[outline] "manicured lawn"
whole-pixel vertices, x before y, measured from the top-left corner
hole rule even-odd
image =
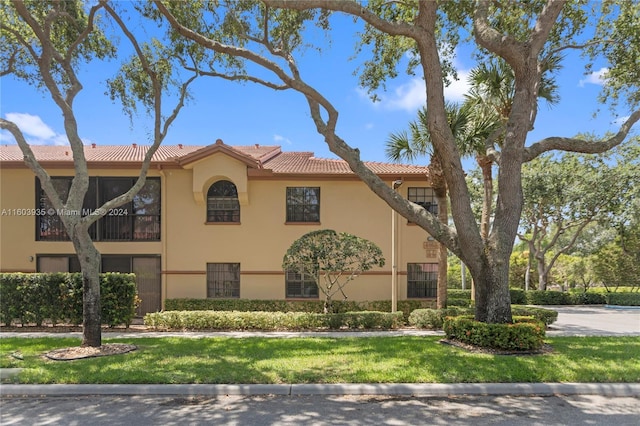
[[[256,338],[235,339],[231,338],[161,338],[109,339],[104,342],[132,343],[138,346],[138,350],[124,355],[69,361],[51,361],[40,356],[46,351],[80,344],[79,340],[70,338],[0,338],[0,367],[24,367],[19,377],[19,383],[355,383],[412,382],[437,383],[466,382],[640,382],[640,337],[559,337],[546,339],[554,348],[554,353],[534,356],[516,356],[472,354],[451,346],[438,344],[439,337],[374,337],[370,338],[308,338],[290,339]],[[21,353],[23,361],[9,355],[17,351]]]

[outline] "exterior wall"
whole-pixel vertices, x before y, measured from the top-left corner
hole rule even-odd
[[[285,299],[285,278],[281,268],[282,258],[293,241],[310,231],[324,229],[348,232],[375,242],[383,251],[387,265],[364,274],[349,284],[345,289],[350,300],[378,300],[391,298],[391,209],[356,178],[311,178],[306,179],[246,178],[246,165],[236,160],[218,154],[198,162],[189,169],[151,169],[148,176],[162,176],[161,242],[97,242],[96,247],[104,254],[119,254],[160,255],[162,272],[162,298],[206,298],[206,263],[241,263],[240,297],[252,299]],[[0,272],[35,272],[37,255],[73,254],[74,250],[70,242],[35,241],[35,215],[0,215]],[[408,224],[404,218],[397,217],[397,233],[398,299],[406,299],[406,263],[436,263],[435,253],[427,253],[424,248],[428,235],[421,228]],[[241,224],[206,224],[206,190],[220,178],[229,179],[237,185],[241,204]],[[27,168],[1,168],[0,173],[0,210],[36,208],[35,177]],[[286,187],[320,187],[320,224],[286,224]],[[136,176],[137,170],[98,169],[90,171],[90,176]],[[425,181],[406,181],[398,190],[405,197],[409,186],[429,186]],[[74,175],[71,169],[49,170],[52,176]],[[205,197],[196,202],[198,189]],[[237,171],[245,170],[244,175]]]
[[[241,207],[241,224],[206,224],[206,206],[195,203],[190,192],[192,188],[192,172],[187,170],[171,170],[166,172],[167,209],[164,217],[168,225],[165,284],[167,297],[206,297],[206,263],[241,263],[240,297],[251,299],[285,299],[285,281],[281,266],[283,256],[293,242],[307,232],[324,229],[348,232],[375,242],[383,251],[386,261],[385,267],[376,269],[352,281],[345,290],[351,300],[391,299],[391,209],[361,182],[355,179],[319,180],[250,179],[248,183],[248,200]],[[408,224],[404,218],[398,218],[398,271],[399,299],[406,299],[406,263],[411,262],[421,263],[436,262],[435,258],[427,258],[423,247],[428,235],[421,228]],[[286,188],[294,186],[320,187],[320,224],[286,224]],[[406,186],[427,186],[426,182],[408,182],[400,190],[406,197]]]

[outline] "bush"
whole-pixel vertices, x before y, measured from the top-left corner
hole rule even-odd
[[[601,293],[581,292],[575,292],[569,294],[569,298],[572,304],[576,305],[589,304],[605,304],[606,300],[605,295]]]
[[[0,293],[2,297],[0,305],[0,321],[6,325],[10,325],[17,320],[21,325],[33,324],[40,326],[47,320],[54,325],[64,322],[76,325],[82,323],[83,302],[82,277],[81,273],[38,273],[34,274],[14,273],[0,274]],[[100,274],[101,298],[101,316],[103,324],[114,326],[123,324],[128,326],[135,315],[136,299],[136,291],[135,274]]]
[[[523,304],[527,304],[526,293],[524,290],[518,289],[510,289],[510,293],[511,303],[514,304],[518,305]]]
[[[526,306],[512,305],[512,316],[521,316],[523,317],[528,316],[532,317],[548,326],[557,320],[558,312],[550,309],[535,307]]]
[[[617,292],[615,293],[609,293],[605,294],[606,304],[610,305],[629,306],[640,306],[640,293],[636,292],[627,292],[621,293]]]
[[[209,310],[205,311],[168,311],[145,314],[144,322],[148,327],[165,330],[284,330],[327,329],[339,329],[343,327],[350,329],[389,329],[396,328],[402,324],[402,313],[374,312],[351,312],[327,314],[303,312],[264,312],[214,311]]]
[[[471,300],[471,290],[469,289],[461,290],[463,289],[449,289],[448,288],[447,293],[448,298],[455,299],[462,299]]]
[[[534,290],[525,292],[526,296],[526,303],[534,305],[572,305],[570,295],[567,293],[556,291],[548,291]]]
[[[451,308],[439,309],[419,309],[412,311],[408,318],[408,324],[416,328],[427,329],[442,329],[444,318],[448,316],[456,316],[473,314],[473,309],[469,308],[449,307]]]
[[[469,307],[471,302],[471,300],[470,299],[452,298],[448,298],[447,301],[447,306],[458,307]]]
[[[430,329],[442,329],[445,317],[468,316],[474,314],[474,308],[465,308],[451,307],[444,309],[421,309],[415,310],[409,315],[408,320],[409,325],[417,328]],[[558,316],[558,312],[549,309],[516,305],[512,305],[512,315],[517,317],[522,316],[532,317],[536,320],[541,322],[547,326],[556,321]]]
[[[254,312],[258,311],[269,312],[298,312],[323,313],[324,301],[320,300],[299,301],[277,300],[222,299],[166,299],[165,304],[165,310],[170,311],[210,310],[217,311],[235,311]],[[333,301],[332,306],[334,313],[372,311],[391,312],[391,301],[386,300],[357,302],[353,301]],[[403,300],[398,302],[398,311],[402,312],[405,318],[415,309],[435,307],[435,301],[429,300]]]
[[[536,350],[542,347],[545,335],[545,325],[531,317],[514,317],[514,324],[490,324],[479,322],[468,316],[460,316],[458,317],[447,317],[444,322],[443,327],[447,338],[482,347],[495,349],[515,351],[527,351]]]

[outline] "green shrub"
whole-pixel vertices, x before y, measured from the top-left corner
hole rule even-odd
[[[569,297],[572,304],[576,305],[591,304],[606,304],[606,299],[605,295],[601,293],[581,292],[573,292],[569,293]]]
[[[627,292],[621,293],[617,292],[615,293],[609,293],[605,294],[606,304],[610,305],[627,306],[640,306],[640,293],[636,292]]]
[[[253,312],[257,311],[270,312],[300,312],[323,313],[324,304],[323,300],[314,300],[304,301],[232,299],[166,299],[165,304],[165,310],[172,311],[210,310],[215,311],[240,311]],[[391,312],[391,301],[387,300],[357,302],[353,301],[334,301],[332,305],[334,313],[369,311]],[[398,311],[402,312],[405,318],[415,309],[435,307],[435,300],[402,300],[397,303]]]
[[[537,307],[514,305],[512,305],[512,316],[521,316],[523,317],[528,316],[532,317],[548,326],[557,320],[558,312],[553,310]]]
[[[510,289],[510,293],[511,303],[514,304],[520,305],[521,304],[527,304],[526,293],[524,290],[518,289]]]
[[[396,328],[402,324],[402,313],[374,312],[352,312],[325,314],[302,312],[266,312],[262,311],[250,312],[228,311],[168,311],[145,314],[144,322],[148,327],[164,330],[294,330],[317,329],[339,329],[343,327],[351,329],[387,329]]]
[[[22,325],[33,324],[39,326],[47,320],[54,325],[63,322],[74,324],[82,323],[83,302],[82,277],[81,273],[38,273],[34,274],[14,273],[0,274],[0,293],[3,297],[0,301],[0,321],[6,325],[10,325],[17,319]],[[131,274],[100,274],[101,296],[101,317],[103,324],[114,326],[123,324],[128,326],[135,315],[136,290],[135,275]]]
[[[445,317],[451,317],[469,315],[474,315],[474,308],[449,307],[445,309],[419,309],[415,310],[409,315],[408,320],[409,325],[417,328],[428,329],[442,329]],[[556,321],[558,316],[558,312],[549,309],[517,305],[512,305],[512,316],[532,317],[541,322],[547,326]]]
[[[410,325],[417,328],[426,329],[442,329],[444,318],[448,316],[456,316],[473,314],[473,309],[469,308],[450,307],[443,309],[418,309],[411,312],[408,319],[409,326]]]
[[[451,299],[462,299],[471,300],[471,290],[469,289],[461,290],[463,289],[448,289],[447,292],[447,297]]]
[[[570,295],[567,293],[556,291],[547,291],[533,290],[525,292],[526,296],[526,303],[534,305],[572,305]]]
[[[469,299],[455,298],[448,298],[447,301],[447,306],[458,307],[469,307],[470,305],[471,300]]]
[[[479,322],[468,316],[459,316],[457,317],[447,317],[444,322],[443,327],[447,338],[482,347],[495,349],[515,351],[527,351],[536,350],[542,347],[545,335],[545,325],[531,317],[514,317],[514,324],[490,324]]]

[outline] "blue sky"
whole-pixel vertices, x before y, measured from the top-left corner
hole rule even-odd
[[[291,90],[278,92],[253,84],[241,84],[204,77],[193,86],[193,96],[169,131],[165,144],[209,145],[219,138],[229,145],[280,145],[286,151],[314,151],[318,157],[335,158],[315,129],[303,96]],[[335,23],[331,46],[318,53],[309,49],[299,60],[303,78],[326,96],[340,112],[338,134],[352,146],[360,148],[362,159],[372,161],[387,161],[384,152],[385,143],[390,133],[405,129],[424,102],[424,83],[421,76],[408,76],[402,73],[397,79],[388,82],[386,91],[380,93],[381,101],[373,104],[352,73],[367,57],[366,52],[352,60],[358,27],[349,19],[337,19]],[[580,132],[592,132],[600,135],[619,128],[620,118],[613,115],[606,106],[599,105],[597,99],[607,64],[596,64],[593,74],[584,75],[584,62],[576,52],[570,52],[563,63],[564,67],[557,76],[560,89],[560,102],[551,109],[542,102],[534,130],[527,141],[532,142],[548,136],[573,136]],[[75,105],[80,135],[86,143],[105,145],[138,143],[148,144],[152,128],[150,118],[141,113],[135,118],[132,126],[128,117],[123,114],[120,105],[111,101],[106,94],[105,78],[112,77],[117,67],[117,61],[87,64],[79,74],[85,89],[77,97]],[[47,93],[43,93],[11,76],[2,77],[0,84],[0,113],[2,117],[16,122],[32,144],[66,144],[61,114]],[[457,49],[455,61],[460,79],[447,88],[445,94],[450,101],[461,101],[467,87],[466,78],[474,64],[471,47],[462,45]],[[1,144],[15,144],[13,137],[6,132],[1,132]],[[630,113],[621,109],[619,116],[625,117]],[[428,158],[416,162],[427,164]]]

